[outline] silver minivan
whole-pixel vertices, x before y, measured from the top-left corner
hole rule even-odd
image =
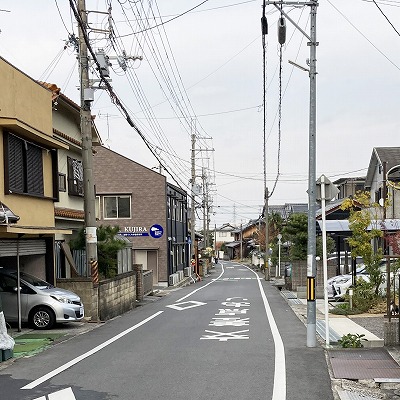
[[[49,283],[24,272],[20,272],[21,315],[21,322],[28,322],[34,329],[51,329],[55,323],[60,323],[74,321],[81,321],[84,317],[84,308],[79,296],[72,292],[59,288],[55,287]],[[14,322],[18,321],[18,296],[17,271],[0,268],[0,292],[5,320],[8,322]]]

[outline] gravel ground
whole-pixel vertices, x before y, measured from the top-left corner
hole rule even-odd
[[[365,316],[365,314],[364,314],[360,316],[354,315],[350,316],[351,319],[356,323],[369,331],[381,339],[384,339],[384,324],[385,318],[381,315],[377,316],[373,315],[369,316]]]

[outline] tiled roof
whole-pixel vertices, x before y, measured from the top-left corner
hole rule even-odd
[[[84,218],[84,211],[78,210],[69,209],[65,208],[55,208],[55,217],[67,218],[72,219],[76,219],[83,220]]]
[[[80,147],[82,146],[82,142],[76,139],[71,137],[72,136],[67,135],[64,133],[54,128],[53,129],[53,133],[54,133],[59,136],[69,141],[70,142],[75,144]]]

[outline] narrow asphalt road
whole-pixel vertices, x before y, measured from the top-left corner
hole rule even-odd
[[[20,359],[0,372],[1,400],[106,400],[113,399],[130,400],[155,399],[172,400],[186,399],[287,400],[306,399],[310,400],[333,399],[323,348],[306,348],[306,328],[298,319],[277,290],[250,269],[237,263],[223,262],[214,268],[210,277],[193,285],[169,292],[167,296],[115,319],[92,331],[57,345],[31,358]]]

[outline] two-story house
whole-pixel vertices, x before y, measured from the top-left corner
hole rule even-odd
[[[382,201],[383,201],[385,197],[389,200],[389,206],[382,208],[382,217],[393,219],[400,218],[400,191],[396,189],[386,183],[387,174],[392,168],[400,165],[400,147],[375,147],[373,149],[365,181],[365,189],[371,193],[371,201],[379,203],[383,205]]]
[[[54,136],[52,121],[52,92],[22,72],[2,58],[0,58],[0,85],[2,89],[0,97],[0,157],[3,161],[0,165],[0,202],[20,218],[16,220],[4,219],[0,221],[0,267],[16,268],[18,266],[24,271],[29,272],[50,282],[55,282],[54,255],[55,234],[71,234],[70,229],[56,229],[54,217],[54,202],[58,200],[58,151],[68,149],[68,145]]]
[[[189,265],[189,257],[187,203],[187,196],[184,191],[166,182],[166,177],[128,158],[102,146],[98,146],[94,157],[93,170],[96,189],[98,216],[98,225],[110,225],[120,227],[120,234],[132,241],[133,259],[133,264],[142,264],[144,270],[153,270],[153,284],[163,286],[177,283],[179,277],[183,278],[184,271]]]
[[[232,225],[228,223],[225,223],[220,226],[215,228],[215,242],[218,250],[222,244],[223,243],[228,243],[234,241],[234,236],[233,232],[236,228]]]

